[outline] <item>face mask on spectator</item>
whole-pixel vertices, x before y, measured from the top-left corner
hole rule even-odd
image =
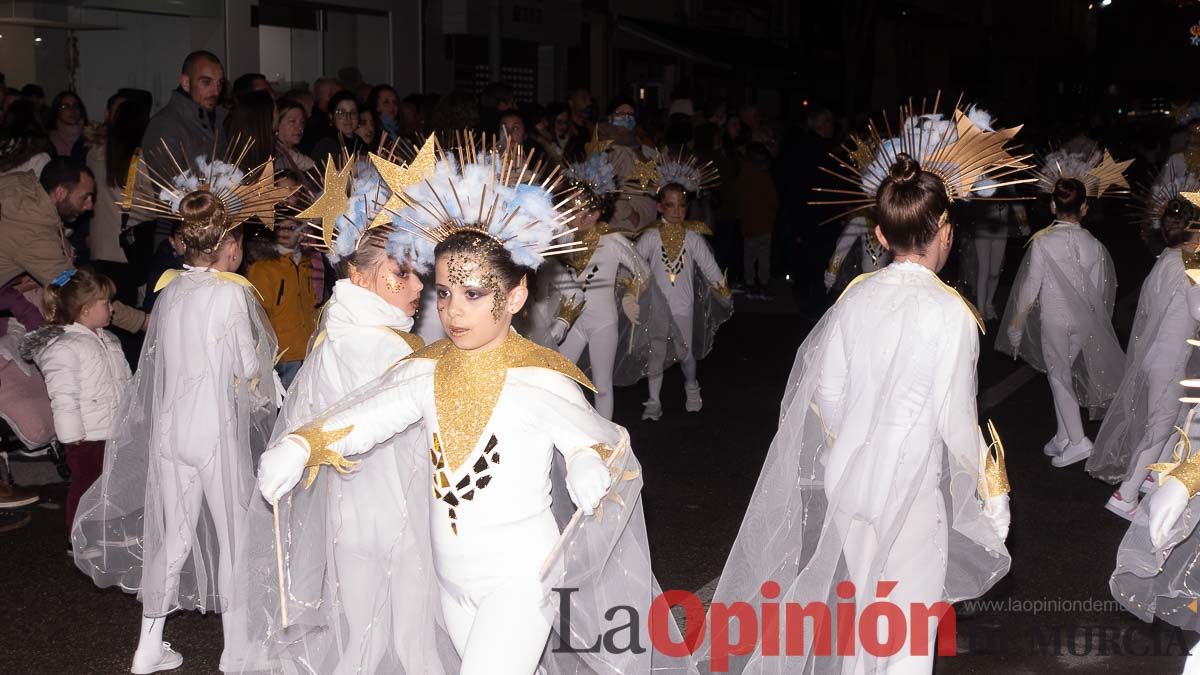
[[[633,130],[637,124],[634,116],[629,114],[619,114],[612,117],[612,125],[629,130]]]

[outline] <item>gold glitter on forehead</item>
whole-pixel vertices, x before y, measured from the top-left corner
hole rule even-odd
[[[447,257],[448,280],[453,285],[474,286],[487,289],[492,293],[493,302],[492,315],[495,321],[499,322],[503,315],[505,295],[498,277],[486,260],[484,246],[479,245],[469,252],[456,252]]]

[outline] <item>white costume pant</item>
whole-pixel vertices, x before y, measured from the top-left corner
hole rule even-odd
[[[1007,239],[1000,238],[976,237],[974,241],[977,259],[977,268],[975,288],[976,292],[976,306],[985,314],[985,318],[992,318],[995,314],[994,299],[1005,254]]]
[[[683,343],[674,345],[684,376],[686,385],[697,384],[697,362],[691,348],[690,342],[693,331],[693,317],[690,307],[686,314],[672,314],[672,321]],[[663,378],[663,369],[661,365],[656,368],[652,366],[651,372],[648,378],[649,384],[649,400],[659,401]],[[669,344],[665,337],[652,340],[655,352],[663,355],[664,364],[667,357]]]
[[[146,562],[146,568],[165,569],[164,577],[168,586],[163,595],[172,598],[180,582],[180,573],[192,550],[197,533],[200,515],[207,504],[218,543],[218,591],[223,601],[220,607],[225,645],[234,644],[235,639],[245,634],[245,599],[237,596],[233,568],[234,540],[238,533],[229,531],[229,521],[244,522],[246,511],[240,507],[236,495],[229,494],[219,459],[211,458],[201,467],[178,463],[161,457],[156,460],[161,478],[160,487],[164,512],[163,543],[154,558]],[[148,614],[160,616],[164,608],[148,608]],[[237,509],[238,513],[226,515],[225,510],[230,507]]]
[[[926,479],[887,555],[878,580],[899,582],[885,601],[902,609],[905,616],[906,631],[904,644],[894,656],[878,659],[876,672],[892,675],[925,674],[932,672],[937,628],[931,620],[924,657],[913,654],[911,607],[915,604],[929,606],[941,600],[947,567],[947,529],[943,495],[938,486],[938,474],[930,473]],[[851,519],[843,544],[843,551],[851,579],[855,586],[858,612],[876,600],[869,564],[877,557],[881,543],[873,526],[867,521]],[[865,659],[861,655],[852,666],[848,659],[843,670],[845,675],[854,675],[865,672]],[[888,623],[881,620],[876,637],[881,644],[887,641]]]
[[[460,523],[459,535],[450,535],[446,523],[434,522],[434,554],[444,620],[452,642],[462,658],[461,675],[529,675],[536,670],[552,626],[543,608],[546,592],[538,576],[542,565],[561,535],[549,510],[530,518],[501,526],[489,526],[485,531],[472,531],[468,523]]]
[[[593,328],[582,324],[585,317],[581,317],[572,328],[559,348],[560,353],[577,364],[586,346],[591,366],[591,378],[596,390],[594,408],[606,419],[612,420],[614,403],[613,398],[613,375],[619,339],[617,322]]]
[[[1064,439],[1072,443],[1079,443],[1084,437],[1084,433],[1079,403],[1072,384],[1072,368],[1075,361],[1079,356],[1082,348],[1079,336],[1067,326],[1047,320],[1052,314],[1048,311],[1043,310],[1042,315],[1043,320],[1042,331],[1043,353],[1047,355],[1048,366],[1051,362],[1051,354],[1068,354],[1068,363],[1060,364],[1047,375],[1055,407],[1057,425],[1056,438],[1061,443]]]

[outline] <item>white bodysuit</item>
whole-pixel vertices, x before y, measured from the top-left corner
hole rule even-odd
[[[573,257],[558,276],[555,285],[562,298],[575,304],[584,303],[581,313],[573,324],[559,348],[560,352],[573,362],[578,363],[584,349],[588,350],[592,379],[596,387],[595,408],[607,419],[611,419],[613,411],[613,375],[618,349],[618,274],[623,267],[631,274],[634,282],[638,285],[649,282],[650,268],[625,236],[619,233],[604,233],[589,256],[583,254],[578,261]]]
[[[696,383],[696,367],[694,309],[698,282],[718,287],[724,285],[723,276],[708,244],[700,233],[708,229],[702,224],[691,220],[677,226],[659,220],[654,227],[643,232],[636,244],[637,253],[648,262],[655,282],[667,298],[674,329],[659,330],[652,325],[654,352],[668,358],[666,343],[669,334],[677,332],[680,338],[675,347],[687,384]],[[650,400],[658,401],[661,389],[663,368],[652,365],[650,379]],[[661,323],[663,317],[644,317],[643,319]]]
[[[512,332],[502,346],[480,354],[458,350],[448,340],[433,344],[401,363],[378,385],[345,402],[320,424],[325,431],[350,430],[347,435],[329,446],[344,456],[358,456],[422,419],[427,433],[430,518],[433,558],[446,628],[462,660],[462,673],[531,673],[539,662],[551,625],[540,607],[545,597],[540,570],[561,535],[551,509],[551,466],[556,446],[568,461],[578,453],[595,453],[594,444],[612,442],[619,436],[619,427],[600,419],[588,405],[576,383],[588,380],[556,352],[536,346]],[[568,421],[560,412],[565,406],[592,428],[587,430]]]
[[[1077,223],[1058,221],[1034,236],[1010,295],[996,348],[1009,353],[1018,353],[1036,368],[1048,373],[1058,419],[1057,439],[1061,442],[1079,443],[1084,435],[1079,409],[1081,404],[1091,409],[1095,417],[1117,393],[1124,368],[1124,356],[1111,324],[1116,281],[1111,259],[1101,243]]]

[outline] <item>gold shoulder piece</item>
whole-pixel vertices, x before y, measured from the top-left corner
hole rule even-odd
[[[1025,244],[1025,247],[1029,247],[1034,241],[1043,236],[1049,233],[1053,229],[1053,225],[1051,225],[1041,229],[1033,234]]]
[[[167,269],[160,277],[154,287],[154,292],[159,292],[178,278],[181,274],[183,270],[175,269]]]
[[[447,337],[416,350],[411,354],[406,357],[406,359],[422,359],[439,360],[453,347],[452,343]]]
[[[398,329],[392,328],[390,330],[404,341],[412,351],[414,353],[422,350],[425,346],[424,340],[419,336],[409,332]]]
[[[941,280],[935,273],[934,277],[942,288],[962,302],[963,306],[968,310],[975,321],[979,329],[981,334],[986,335],[986,325],[981,314],[975,306],[955,289],[941,281]]]
[[[713,232],[709,225],[702,221],[694,220],[688,220],[683,223],[686,230],[694,232],[706,236],[712,236]]]
[[[596,393],[596,388],[587,376],[572,362],[558,352],[541,346],[534,343],[514,332],[508,339],[512,342],[510,356],[507,366],[511,368],[524,367],[535,367],[550,370],[568,378]]]

